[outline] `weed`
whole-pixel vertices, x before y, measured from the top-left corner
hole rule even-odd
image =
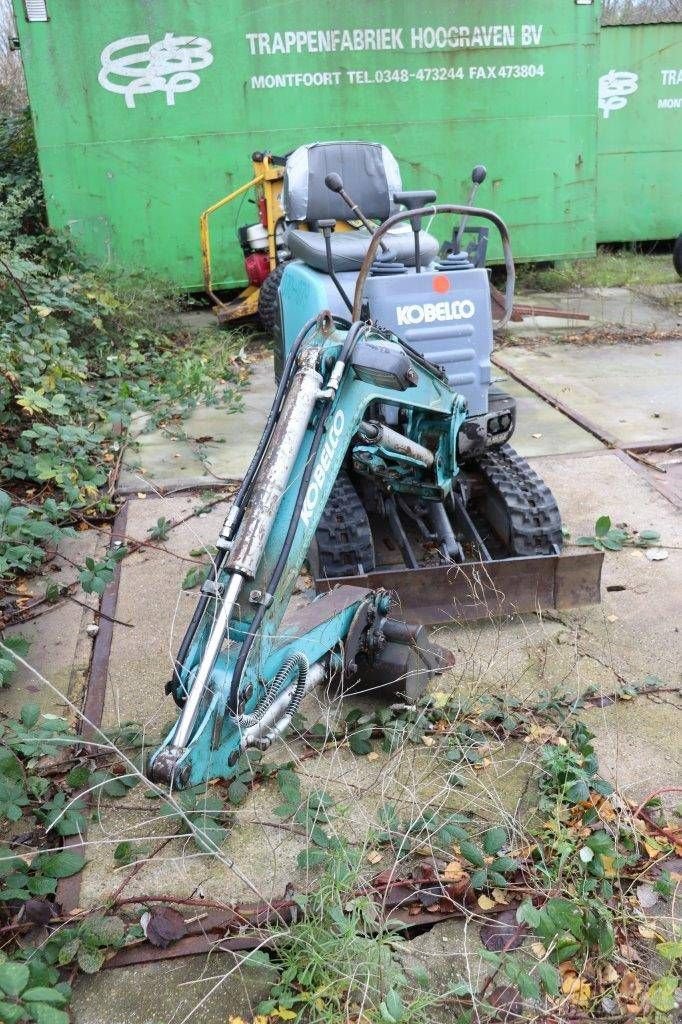
[[[258,1013],[269,1014],[279,1010],[294,1011],[297,1019],[328,1023],[356,1019],[387,1024],[417,1024],[430,1019],[428,1011],[434,1000],[428,991],[428,978],[422,971],[408,977],[396,954],[403,944],[398,931],[384,923],[371,893],[363,894],[357,891],[360,869],[360,855],[339,843],[312,891],[294,897],[300,913],[299,920],[285,929],[276,929],[274,937],[275,954],[271,960],[263,957],[263,961],[278,972],[269,997],[258,1006]],[[425,986],[424,993],[413,992],[420,985]]]
[[[670,255],[654,255],[623,249],[613,250],[601,245],[596,256],[588,259],[558,261],[553,264],[528,264],[517,267],[517,286],[520,291],[564,291],[578,288],[629,287],[674,283],[678,280],[673,267]]]
[[[225,335],[209,330],[193,337],[182,330],[175,312],[180,307],[169,286],[146,275],[92,267],[67,238],[46,228],[46,218],[30,122],[25,114],[0,117],[0,404],[0,530],[0,580],[39,569],[46,552],[70,533],[76,519],[109,517],[114,509],[109,492],[133,412],[147,411],[150,428],[171,417],[184,416],[200,401],[236,409],[245,369],[235,357],[239,349]],[[80,577],[85,589],[101,594],[114,554],[102,563],[86,566]],[[159,540],[167,536],[167,526],[162,526]]]
[[[594,535],[578,537],[574,543],[579,546],[590,546],[598,550],[620,551],[626,546],[631,546],[643,548],[651,547],[660,543],[660,534],[654,530],[633,531],[625,526],[613,526],[611,518],[607,515],[602,515],[595,521]]]

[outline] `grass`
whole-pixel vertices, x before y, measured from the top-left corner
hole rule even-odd
[[[614,250],[602,246],[594,258],[558,261],[553,264],[527,264],[517,267],[517,287],[521,290],[552,291],[566,291],[582,288],[617,287],[644,287],[665,284],[679,283],[680,279],[674,269],[670,254],[649,254],[622,249]]]

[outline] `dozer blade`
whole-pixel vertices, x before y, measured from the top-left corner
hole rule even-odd
[[[314,579],[317,592],[328,591],[341,584],[384,589],[397,595],[399,612],[405,619],[422,624],[454,623],[548,610],[559,610],[600,603],[600,587],[603,552],[585,551],[569,554],[535,556],[408,569],[404,567],[377,570],[367,574],[335,579]]]

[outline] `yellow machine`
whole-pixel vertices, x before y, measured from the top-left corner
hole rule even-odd
[[[252,179],[202,212],[200,218],[200,239],[205,290],[214,305],[214,311],[221,324],[257,314],[260,286],[277,263],[277,231],[284,218],[281,202],[285,160],[269,153],[255,152],[252,157],[254,175]],[[259,223],[240,230],[240,242],[245,253],[245,262],[248,284],[237,297],[224,304],[213,291],[209,223],[210,216],[251,189],[256,189]]]
[[[254,152],[251,157],[254,175],[249,181],[202,212],[200,216],[200,235],[204,288],[212,303],[218,322],[223,324],[256,315],[259,311],[260,288],[278,263],[284,240],[284,213],[281,201],[286,157],[278,157],[268,152]],[[209,219],[213,214],[252,189],[255,189],[259,218],[257,223],[239,228],[239,242],[243,251],[247,285],[235,298],[223,303],[213,290]],[[351,230],[351,223],[337,222],[336,231]],[[308,224],[296,223],[297,229],[308,230]]]

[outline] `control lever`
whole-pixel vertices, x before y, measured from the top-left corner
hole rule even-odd
[[[470,190],[466,205],[472,206],[479,187],[483,182],[487,175],[487,168],[483,165],[476,165],[473,170],[471,176],[472,186]],[[469,217],[464,216],[459,225],[455,240],[455,247],[457,254],[461,249],[461,245],[462,237]]]
[[[337,277],[333,267],[333,257],[331,243],[331,235],[336,225],[335,219],[321,219],[316,222],[318,227],[322,232],[325,242],[327,265],[327,271],[341,297],[348,309],[352,312],[352,304],[348,296]]]
[[[325,183],[328,188],[339,195],[355,215],[363,224],[370,234],[375,234],[376,226],[371,223],[361,210],[344,189],[342,177],[337,173],[333,172],[325,176]],[[381,240],[380,245],[382,250],[385,254],[389,254],[389,247]]]
[[[436,192],[432,190],[425,191],[414,191],[398,192],[393,195],[394,202],[410,210],[414,210],[436,201]],[[417,274],[421,273],[420,234],[423,219],[419,215],[409,217],[414,237],[415,269]]]

